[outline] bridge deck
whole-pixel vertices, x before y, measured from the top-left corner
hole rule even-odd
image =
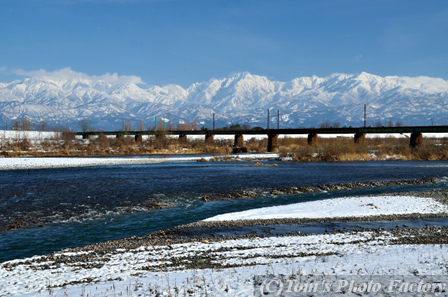
[[[351,128],[353,127],[345,128],[306,128],[288,129],[238,130],[167,130],[166,133],[173,135],[227,135],[243,134],[264,135],[268,135],[281,134],[285,135],[304,134],[345,134],[368,133],[381,134],[404,133],[448,133],[448,126],[408,126],[404,127],[371,127]],[[155,131],[97,131],[93,132],[77,132],[74,134],[87,136],[100,135],[154,135],[161,132]]]

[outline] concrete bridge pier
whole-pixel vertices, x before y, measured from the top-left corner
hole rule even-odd
[[[308,133],[308,145],[313,146],[318,146],[318,134],[314,133],[310,133],[309,135]]]
[[[278,134],[268,134],[268,143],[267,152],[278,152]]]
[[[143,139],[142,135],[140,134],[136,134],[135,137],[135,142],[138,143],[142,143]]]
[[[214,142],[214,134],[206,134],[205,139],[205,143],[208,144],[212,145]]]
[[[354,136],[354,143],[357,144],[362,144],[364,143],[366,134],[364,133],[356,133]]]
[[[422,133],[418,132],[414,132],[411,134],[410,141],[410,147],[414,148],[419,145],[421,145],[423,140]]]
[[[179,137],[179,142],[182,143],[186,143],[187,141],[187,135],[183,134],[180,134]]]
[[[234,147],[242,147],[244,143],[244,139],[242,134],[235,134],[234,141]]]

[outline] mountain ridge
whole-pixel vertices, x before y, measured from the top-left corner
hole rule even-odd
[[[295,78],[287,82],[271,81],[266,77],[244,72],[219,79],[213,78],[206,82],[195,83],[186,88],[174,84],[163,86],[149,86],[144,88],[132,83],[115,84],[105,81],[82,78],[59,80],[53,78],[33,77],[6,83],[0,83],[0,119],[4,125],[18,119],[26,118],[36,123],[42,120],[54,125],[65,125],[77,131],[80,120],[89,119],[94,128],[108,130],[120,129],[123,119],[132,122],[135,129],[141,119],[150,129],[155,119],[170,119],[173,123],[198,121],[202,126],[211,127],[212,114],[215,113],[217,127],[236,123],[266,127],[267,109],[280,110],[282,127],[287,128],[318,126],[322,122],[338,122],[343,126],[361,126],[363,122],[363,105],[367,104],[368,125],[373,125],[378,122],[399,121],[406,125],[448,124],[448,82],[442,79],[423,76],[416,77],[380,76],[364,72],[357,74],[334,74],[327,77],[312,76]],[[271,117],[271,121],[276,123],[277,118]]]

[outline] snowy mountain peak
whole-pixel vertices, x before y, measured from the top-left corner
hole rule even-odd
[[[373,81],[377,81],[381,79],[382,78],[376,75],[371,74],[364,72],[359,73],[361,74],[356,75],[353,77],[355,80],[362,81],[368,83]]]
[[[177,85],[155,86],[143,88],[132,82],[113,82],[97,78],[64,76],[68,79],[56,79],[52,77],[35,77],[9,83],[0,83],[0,118],[5,122],[18,118],[31,117],[35,122],[43,118],[55,124],[68,121],[73,128],[78,128],[80,119],[89,118],[94,126],[108,130],[120,128],[122,118],[137,122],[141,120],[154,122],[154,117],[165,117],[177,122],[205,121],[206,125],[211,122],[211,114],[216,113],[217,125],[227,125],[231,123],[250,124],[260,126],[265,126],[265,111],[269,108],[279,108],[284,120],[282,127],[315,126],[322,122],[339,122],[343,125],[357,126],[363,123],[363,104],[368,104],[368,118],[371,124],[381,121],[392,120],[411,125],[448,124],[448,114],[446,107],[448,100],[448,81],[439,78],[421,77],[398,77],[394,76],[382,77],[364,72],[357,74],[334,74],[327,77],[312,76],[295,78],[288,82],[272,81],[265,76],[254,75],[248,72],[241,72],[224,78],[195,83],[186,89]]]
[[[250,73],[246,71],[247,72],[242,72],[233,74],[229,79],[235,80],[239,80],[247,78],[249,78],[249,79],[255,76]]]

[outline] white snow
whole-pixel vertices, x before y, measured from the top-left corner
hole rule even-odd
[[[184,292],[186,296],[253,296],[253,279],[254,275],[281,274],[296,276],[323,275],[402,275],[417,274],[443,275],[446,271],[446,259],[448,252],[446,245],[387,245],[394,237],[387,232],[376,235],[372,232],[363,232],[351,235],[340,234],[330,235],[295,236],[276,238],[243,239],[212,243],[202,242],[179,244],[169,246],[148,246],[125,252],[117,251],[94,262],[104,264],[92,269],[81,268],[83,263],[54,265],[52,261],[40,262],[40,257],[11,261],[14,267],[0,267],[0,295],[5,296],[183,296]],[[180,264],[185,257],[200,258],[206,256],[212,258],[215,262],[230,268],[216,269],[183,269],[182,265],[169,268],[176,259]],[[41,270],[45,265],[49,268]]]
[[[5,130],[0,130],[0,141],[4,140],[2,139],[9,140],[18,139],[22,139],[26,138],[30,140],[34,140],[49,139],[56,138],[59,136],[59,132],[55,132],[33,131],[27,131]]]
[[[266,77],[243,72],[226,78],[212,79],[207,82],[195,83],[185,89],[178,85],[158,86],[142,88],[137,85],[141,81],[121,78],[100,80],[101,77],[75,76],[63,76],[57,80],[52,77],[35,77],[8,83],[0,83],[0,125],[4,127],[14,119],[26,117],[36,123],[43,119],[70,125],[73,128],[77,127],[81,119],[92,117],[94,128],[118,127],[124,115],[136,124],[141,119],[145,119],[147,125],[152,125],[154,115],[162,116],[170,120],[205,123],[210,126],[212,114],[216,112],[216,119],[221,122],[244,123],[251,122],[254,126],[265,125],[267,109],[280,110],[282,120],[281,127],[316,126],[322,122],[339,122],[343,125],[361,126],[363,122],[363,104],[368,103],[368,124],[372,125],[379,121],[398,120],[407,125],[446,125],[445,107],[448,88],[448,81],[439,78],[421,77],[381,77],[365,73],[351,75],[347,74],[335,74],[328,77],[303,77],[294,79],[288,82],[271,81]],[[92,110],[102,121],[94,121]],[[20,102],[19,112],[16,105],[10,102]],[[276,121],[273,115],[272,124]]]
[[[186,156],[178,155],[174,157],[156,158],[150,157],[146,158],[142,157],[137,158],[127,157],[119,157],[97,158],[66,157],[48,158],[41,157],[23,158],[0,158],[0,170],[25,169],[48,168],[80,167],[87,166],[125,165],[136,164],[153,164],[167,162],[197,161],[202,158],[209,160],[214,157],[190,156]],[[235,161],[243,159],[257,159],[274,158],[278,157],[278,154],[236,154],[227,156],[235,159]]]
[[[240,239],[213,242],[213,241],[192,242],[167,246],[143,246],[133,250],[118,249],[111,254],[99,255],[90,264],[97,264],[95,268],[83,268],[87,263],[68,263],[55,265],[52,259],[47,259],[37,256],[31,258],[6,262],[0,265],[0,296],[253,296],[254,276],[270,274],[304,278],[314,275],[361,275],[365,276],[386,275],[390,276],[403,275],[446,275],[448,252],[447,245],[390,245],[390,241],[396,238],[387,231],[375,232],[367,231],[348,234],[331,234]],[[320,215],[333,214],[344,216],[353,215],[353,210],[371,212],[389,213],[396,212],[400,202],[413,211],[438,212],[442,210],[430,199],[411,197],[385,197],[344,198],[321,201],[314,205],[325,209],[318,209]],[[201,259],[207,259],[215,265],[222,265],[217,269],[185,269],[183,262],[188,260],[200,263]],[[258,217],[271,213],[281,217],[292,212],[287,208],[297,209],[297,206],[265,208]],[[87,252],[76,253],[63,251],[55,256],[73,257]],[[311,216],[311,204],[303,203],[303,208]],[[230,217],[237,218],[239,214],[231,214]],[[374,203],[373,208],[365,204]]]
[[[253,220],[258,219],[293,218],[325,218],[348,217],[356,217],[382,215],[397,214],[424,213],[441,213],[448,212],[448,206],[442,204],[431,198],[423,198],[407,196],[380,196],[376,197],[349,197],[307,202],[280,206],[252,209],[246,211],[229,213],[219,215],[206,219],[205,221]]]

